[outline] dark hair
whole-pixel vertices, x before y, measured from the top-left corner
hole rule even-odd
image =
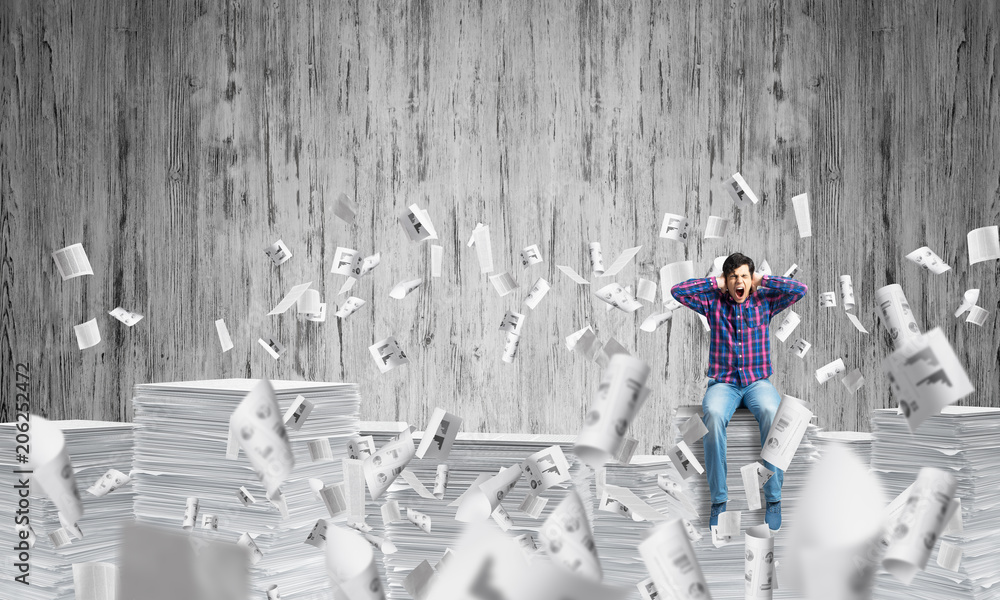
[[[740,267],[744,265],[748,266],[751,276],[752,276],[755,270],[755,266],[753,260],[747,256],[739,252],[735,252],[727,257],[722,266],[723,276],[727,277]]]

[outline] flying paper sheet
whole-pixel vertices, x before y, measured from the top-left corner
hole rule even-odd
[[[399,222],[411,241],[419,242],[429,239],[437,239],[437,235],[427,211],[419,208],[417,204],[411,204],[403,215],[398,217]]]
[[[926,467],[921,468],[904,508],[894,520],[895,527],[892,540],[882,560],[882,566],[897,579],[909,585],[917,572],[925,568],[932,550],[946,523],[947,508],[955,494],[957,483],[953,474],[939,469]]]
[[[502,470],[496,475],[480,483],[474,483],[462,497],[456,513],[455,519],[464,522],[471,522],[487,519],[506,495],[517,483],[523,472],[520,464],[515,464]]]
[[[129,311],[121,307],[118,307],[108,313],[124,324],[129,327],[133,326],[143,318],[143,315]]]
[[[967,236],[970,266],[977,263],[1000,258],[1000,232],[997,225],[980,228],[970,231]]]
[[[580,285],[590,285],[590,282],[578,274],[575,270],[568,266],[556,265],[558,269],[568,276],[576,283]]]
[[[729,220],[721,217],[709,216],[704,236],[704,239],[718,239],[724,237],[729,224]]]
[[[890,388],[897,399],[901,410],[912,433],[927,418],[937,414],[946,406],[954,403],[975,391],[974,387],[943,331],[938,327],[893,352],[882,364],[890,383]]]
[[[687,242],[690,227],[690,223],[688,219],[681,215],[665,213],[663,219],[659,235],[659,237],[681,242]]]
[[[96,318],[79,325],[74,325],[74,331],[76,336],[79,349],[86,349],[95,346],[101,342],[101,337]]]
[[[438,406],[433,412],[415,454],[419,459],[435,459],[441,462],[445,462],[450,454],[451,448],[461,427],[463,420],[462,418],[446,411]]]
[[[349,224],[353,223],[357,212],[357,206],[355,202],[349,198],[346,194],[342,192],[339,195],[334,205],[334,214],[339,218]]]
[[[524,513],[535,519],[539,518],[544,508],[548,502],[549,499],[530,493],[525,496],[518,510]]]
[[[585,418],[583,426],[574,446],[574,453],[585,463],[593,468],[603,465],[613,456],[624,438],[630,424],[648,396],[648,389],[644,386],[651,369],[644,361],[625,354],[615,354],[610,359],[592,405]]]
[[[646,332],[653,332],[660,326],[671,318],[672,312],[668,311],[668,312],[650,315],[645,319],[640,326],[640,330]]]
[[[942,540],[939,545],[937,560],[937,564],[943,568],[947,569],[954,572],[958,572],[961,563],[962,551],[961,547]]]
[[[439,500],[443,499],[445,493],[447,489],[449,474],[449,468],[447,464],[443,463],[437,465],[434,484],[433,493],[434,497]]]
[[[745,562],[744,566],[745,576],[745,599],[760,600],[771,600],[774,588],[773,575],[774,551],[774,538],[768,526],[764,524],[748,528],[745,533]]]
[[[502,331],[508,331],[515,334],[520,335],[525,316],[523,314],[508,310],[501,322],[499,329]]]
[[[577,574],[597,582],[602,580],[603,574],[590,525],[583,503],[575,489],[572,489],[548,517],[539,531],[542,544],[553,563]]]
[[[406,577],[403,582],[403,586],[414,600],[428,600],[426,593],[431,580],[435,576],[435,571],[431,565],[426,560],[422,560]]]
[[[348,441],[347,445],[348,455],[349,459],[364,459],[372,455],[375,451],[375,445],[373,436],[357,436]]]
[[[287,246],[280,238],[279,240],[265,249],[265,253],[275,266],[279,266],[291,258],[292,254]]]
[[[823,292],[819,295],[820,305],[821,307],[826,308],[837,307],[836,292]]]
[[[661,268],[659,274],[660,278],[661,292],[665,302],[673,298],[670,291],[673,286],[694,277],[694,272],[693,261],[679,261],[681,262],[670,263]]]
[[[523,472],[526,476],[533,493],[540,493],[555,485],[569,480],[569,464],[560,446],[554,445],[528,456],[521,465]]]
[[[30,414],[31,449],[27,455],[29,468],[33,472],[31,476],[32,485],[37,484],[55,505],[60,514],[68,523],[75,523],[83,516],[83,504],[78,490],[72,465],[66,447],[63,432],[56,424],[42,417]]]
[[[637,286],[636,297],[649,302],[655,302],[657,287],[655,282],[643,278],[639,278]]]
[[[523,248],[520,253],[522,266],[524,268],[532,265],[539,264],[543,262],[539,248],[537,244]]]
[[[597,297],[612,307],[617,308],[623,312],[632,313],[641,308],[643,305],[634,298],[620,285],[616,283],[611,283],[594,292]]]
[[[344,303],[335,313],[335,316],[341,319],[345,319],[355,312],[367,302],[357,297],[351,296]]]
[[[550,288],[549,284],[545,279],[540,277],[534,284],[528,294],[524,301],[528,308],[534,310],[542,298],[546,295]]]
[[[431,276],[435,278],[442,276],[443,247],[439,245],[431,245],[430,249],[431,257]]]
[[[267,379],[261,379],[234,410],[230,420],[230,428],[238,434],[238,441],[269,495],[273,495],[294,467],[294,459],[273,388]]]
[[[397,367],[404,365],[409,364],[409,360],[392,335],[382,340],[376,342],[368,348],[381,373],[385,373]]]
[[[875,294],[875,299],[883,325],[888,331],[893,342],[895,349],[899,349],[909,343],[920,338],[921,332],[900,285],[896,284],[891,284],[878,289]]]
[[[413,279],[415,280],[404,281],[395,285],[389,294],[390,297],[398,300],[402,299],[419,287],[422,283],[422,279]]]
[[[217,332],[223,352],[226,352],[234,348],[230,335],[223,319],[219,319],[215,321]]]
[[[331,524],[327,529],[326,560],[327,569],[335,589],[339,590],[348,600],[385,600],[385,592],[378,573],[373,550],[368,541],[357,532]]]
[[[258,339],[258,343],[264,348],[273,359],[278,360],[281,355],[285,352],[285,347],[275,339],[269,337],[267,341],[261,338]]]
[[[841,358],[839,358],[816,370],[815,375],[817,380],[821,385],[832,379],[840,376],[847,370]]]
[[[432,525],[431,518],[425,514],[407,507],[406,512],[406,519],[409,521],[420,529],[425,533],[431,533]]]
[[[864,383],[864,378],[861,373],[860,369],[854,369],[843,377],[841,381],[851,394],[855,394]]]
[[[981,327],[985,322],[990,313],[981,307],[974,306],[969,309],[969,313],[965,321]]]
[[[760,201],[750,188],[741,174],[737,172],[729,179],[725,183],[725,187],[730,196],[737,204],[744,205],[756,205]]]
[[[783,275],[783,277],[790,278],[794,278],[797,273],[798,273],[799,267],[798,265],[793,263],[789,268]]]
[[[668,455],[676,470],[685,479],[696,474],[702,474],[705,472],[703,467],[697,459],[694,453],[690,448],[687,442],[682,441],[668,450]]]
[[[848,319],[856,329],[860,332],[864,334],[868,334],[868,331],[854,314],[847,312],[846,315]]]
[[[86,491],[96,497],[102,497],[131,482],[130,477],[114,469],[110,469]]]
[[[774,473],[766,468],[760,462],[755,462],[741,467],[741,477],[748,501],[748,507],[750,511],[762,509],[760,489],[769,480]]]
[[[800,400],[788,395],[783,395],[782,400],[775,414],[760,455],[763,460],[782,470],[787,470],[813,415],[811,411],[802,404]]]
[[[321,462],[333,460],[333,454],[328,437],[321,437],[316,439],[307,441],[307,445],[310,456],[311,462]]]
[[[840,291],[841,303],[845,311],[849,311],[854,308],[855,304],[852,280],[850,275],[840,275]]]
[[[505,335],[504,351],[502,355],[502,360],[507,363],[512,363],[517,354],[518,348],[519,348],[520,336],[512,332],[508,331]]]
[[[685,527],[681,519],[674,519],[658,525],[651,530],[651,535],[638,545],[638,550],[658,590],[668,598],[676,598],[686,600],[711,600],[712,597]]]
[[[56,263],[57,268],[63,281],[83,275],[93,275],[93,270],[82,244],[78,243],[69,246],[52,253],[52,257]]]
[[[805,354],[808,352],[812,345],[811,343],[807,341],[802,338],[797,338],[790,348],[793,353],[799,358],[804,358]]]
[[[771,268],[769,264],[765,259],[760,262],[755,271],[755,272],[760,274],[761,276],[766,275],[773,275]]]
[[[638,253],[641,250],[642,246],[637,246],[625,250],[611,265],[608,269],[598,275],[598,277],[612,277],[618,274]]]
[[[963,300],[959,307],[956,311],[954,316],[958,317],[965,312],[971,309],[971,307],[975,306],[978,300],[980,291],[977,287],[966,291],[963,296]]]
[[[665,516],[652,507],[627,488],[608,484],[604,487],[599,504],[598,510],[617,513],[636,521],[659,521],[668,520]]]
[[[302,425],[311,413],[315,405],[300,394],[296,398],[284,414],[282,420],[284,425],[288,428],[297,431],[301,429]]]
[[[415,450],[410,432],[408,428],[401,432],[397,438],[388,442],[372,455],[364,459],[364,476],[372,500],[378,499],[393,482],[415,455]]]
[[[293,286],[293,287],[278,304],[277,306],[268,313],[269,316],[283,313],[293,306],[310,286],[312,281]]]
[[[789,310],[775,334],[775,336],[780,342],[785,342],[790,334],[796,329],[800,322],[800,318],[798,314],[793,311]]]
[[[321,306],[319,291],[312,289],[306,289],[297,301],[297,311],[300,315],[311,316],[316,316],[320,314]]]
[[[928,247],[924,246],[913,251],[905,256],[906,258],[934,274],[938,275],[951,270],[950,266],[944,263],[942,259]]]
[[[335,253],[332,267],[330,273],[348,276],[352,276],[352,269],[359,254],[357,250],[344,247],[337,247]]]
[[[800,238],[811,237],[811,221],[809,209],[809,203],[808,194],[804,193],[793,197],[792,201]]]
[[[481,223],[478,223],[468,244],[469,248],[474,245],[476,250],[481,274],[491,273],[493,270],[493,262],[492,249],[489,230],[489,227]]]
[[[509,272],[504,271],[504,272],[494,275],[489,276],[490,281],[499,295],[503,297],[511,293],[518,287],[516,283]]]
[[[186,504],[182,524],[182,528],[186,530],[192,529],[197,521],[197,516],[199,505],[199,499],[196,497],[188,497],[186,500]]]
[[[354,286],[357,280],[353,277],[348,277],[337,293],[338,296],[343,294],[351,290]]]
[[[603,274],[605,270],[603,263],[603,260],[600,242],[590,242],[588,245],[588,252],[590,261],[591,269],[594,275],[599,276]]]

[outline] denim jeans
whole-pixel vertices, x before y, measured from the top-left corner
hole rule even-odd
[[[713,503],[727,502],[728,498],[726,453],[727,441],[727,426],[738,407],[744,406],[754,415],[759,425],[761,444],[765,443],[774,416],[781,400],[781,396],[767,378],[756,381],[745,387],[709,379],[708,385],[702,405],[704,417],[703,421],[709,432],[703,439],[706,474]],[[764,466],[775,473],[763,486],[766,502],[780,501],[784,472],[767,461],[763,461]]]

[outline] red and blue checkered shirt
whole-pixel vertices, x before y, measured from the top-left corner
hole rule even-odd
[[[724,290],[718,287],[716,278],[694,278],[673,286],[670,293],[680,303],[705,316],[711,328],[708,377],[743,387],[771,375],[769,324],[772,317],[804,297],[807,292],[807,286],[791,278],[764,275],[758,289],[742,304],[735,302]]]

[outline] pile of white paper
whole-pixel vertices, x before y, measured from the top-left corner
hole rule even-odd
[[[0,487],[0,506],[9,507],[10,523],[0,528],[0,541],[5,553],[0,572],[0,598],[15,598],[27,600],[72,600],[74,596],[73,564],[87,562],[117,563],[122,524],[131,522],[134,490],[128,483],[100,497],[86,491],[112,468],[127,476],[131,468],[134,426],[128,423],[71,420],[50,422],[62,430],[82,503],[83,515],[75,522],[84,538],[72,540],[56,549],[50,536],[62,528],[54,503],[44,495],[36,480],[31,482],[27,515],[34,536],[33,547],[28,550],[30,570],[29,586],[13,580],[21,572],[15,565],[19,551],[14,549],[22,541],[15,529],[15,511],[20,499],[17,485],[21,477],[26,481],[30,475],[13,472],[28,466],[14,462],[17,431],[12,423],[0,424],[0,467],[6,475],[5,484]]]
[[[959,406],[948,406],[922,423],[918,434],[911,434],[904,417],[894,409],[878,409],[873,412],[872,425],[874,437],[871,466],[880,479],[888,497],[892,499],[912,485],[922,467],[942,469],[953,475],[957,483],[956,495],[961,501],[961,525],[950,527],[934,545],[925,569],[918,572],[908,587],[883,570],[876,576],[875,599],[908,598],[918,600],[995,599],[1000,591],[1000,572],[997,568],[997,541],[1000,537],[1000,463],[996,460],[1000,449],[1000,409]],[[960,550],[956,572],[940,565],[948,562],[941,549],[953,555]]]
[[[744,543],[745,531],[750,527],[764,523],[764,508],[750,512],[741,474],[741,467],[761,460],[760,432],[757,421],[747,409],[741,407],[735,413],[727,428],[727,480],[728,494],[727,511],[741,511],[740,534],[732,537],[732,543],[718,548],[714,547],[708,525],[711,508],[710,493],[706,475],[693,475],[686,480],[689,497],[697,509],[699,517],[691,521],[703,537],[693,545],[713,599],[744,598],[745,587],[744,570],[745,566]],[[800,495],[809,469],[819,458],[814,441],[820,429],[810,422],[784,475],[782,491],[782,529],[774,534],[774,559],[781,564],[787,548],[785,532],[791,525],[793,510]],[[679,406],[674,419],[671,437],[676,443],[684,440],[680,432],[689,418],[700,410],[700,406]],[[776,572],[780,587],[772,593],[774,598],[795,598],[793,590],[782,589],[780,566]],[[703,442],[699,440],[690,446],[698,461],[704,464]],[[765,501],[762,490],[754,490],[761,495],[761,504]]]
[[[347,516],[346,511],[333,518],[324,501],[315,493],[313,485],[333,486],[344,481],[342,459],[347,457],[347,442],[359,434],[359,396],[356,384],[285,381],[270,382],[285,422],[295,467],[280,483],[280,496],[270,501],[244,450],[230,436],[230,417],[258,381],[242,379],[219,380],[137,385],[133,401],[136,433],[133,487],[136,493],[135,512],[136,521],[181,530],[187,512],[192,511],[188,498],[197,498],[192,532],[208,539],[242,543],[259,550],[250,561],[250,596],[264,598],[269,587],[275,584],[282,598],[326,597],[330,585],[325,562],[325,550],[305,542],[320,519],[343,526]],[[312,460],[309,442],[327,452],[323,438],[328,441],[331,458]],[[284,415],[294,403],[298,406],[293,415]],[[237,456],[227,459],[227,449]],[[312,407],[298,400],[300,394]],[[217,530],[205,525],[215,522]]]
[[[378,503],[397,502],[401,513],[401,520],[383,525],[386,539],[392,542],[398,552],[384,555],[386,598],[409,599],[413,597],[404,589],[404,580],[425,559],[432,568],[437,565],[446,549],[453,549],[467,524],[454,519],[458,508],[451,505],[481,476],[494,476],[502,469],[521,464],[528,456],[554,445],[562,449],[572,473],[577,473],[582,466],[576,458],[570,454],[575,437],[562,435],[494,434],[459,432],[445,463],[449,466],[446,490],[441,500],[431,496],[440,460],[436,458],[413,459],[406,468],[426,489],[423,497],[400,476]],[[523,475],[508,493],[487,523],[490,527],[507,527],[506,534],[513,538],[523,534],[531,535],[537,548],[541,546],[539,532],[546,518],[566,495],[571,486],[569,480],[534,494],[545,504],[538,518],[533,518],[519,509],[532,490],[527,477]],[[407,518],[407,511],[415,511],[429,518],[429,533]],[[414,443],[418,445],[425,432],[417,430],[413,434]],[[377,510],[369,519],[373,526],[380,520]],[[585,505],[593,505],[593,498],[583,498]],[[540,557],[543,551],[539,549],[531,553]]]

